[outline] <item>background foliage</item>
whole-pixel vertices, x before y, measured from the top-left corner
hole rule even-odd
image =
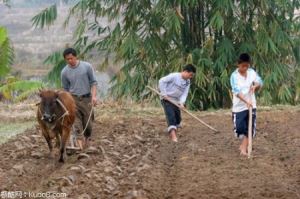
[[[0,79],[1,77],[3,78],[10,70],[10,65],[12,64],[14,56],[13,49],[10,43],[10,41],[8,37],[7,30],[3,27],[0,26]]]
[[[5,79],[5,83],[2,85],[0,85],[0,92],[6,101],[14,102],[18,102],[26,99],[31,96],[36,94],[38,90],[42,88],[43,87],[43,83],[39,81],[33,81],[23,80],[13,76],[7,76]]]
[[[300,84],[299,67],[300,54],[299,45],[299,17],[296,13],[300,5],[300,0],[277,0],[271,1],[249,0],[144,0],[137,1],[129,0],[81,0],[74,3],[65,22],[66,26],[69,22],[77,24],[74,34],[75,41],[74,46],[81,51],[82,55],[94,51],[101,53],[105,58],[102,66],[121,62],[123,66],[113,79],[112,93],[116,98],[129,97],[135,100],[140,100],[153,95],[144,89],[146,85],[157,85],[158,79],[167,74],[174,71],[180,71],[184,64],[191,63],[197,65],[197,74],[193,82],[188,103],[191,107],[203,109],[230,106],[230,91],[229,78],[231,73],[235,68],[237,56],[245,51],[253,56],[253,65],[264,79],[264,88],[260,95],[259,99],[263,104],[286,103],[294,104],[299,103]],[[32,19],[35,27],[43,27],[51,24],[56,19],[54,3],[51,9],[44,10]],[[58,74],[61,69],[61,58],[54,60],[52,55],[48,60],[52,60],[54,68],[50,74]],[[111,23],[105,27],[100,23],[105,18]]]
[[[7,28],[0,26],[0,100],[4,100],[14,102],[18,102],[27,98],[32,95],[36,93],[37,90],[41,88],[43,83],[39,82],[23,80],[19,78],[10,75],[11,65],[13,64],[14,56],[14,50],[11,42],[8,35]],[[8,0],[0,1],[6,4],[4,5],[9,5],[10,1]]]

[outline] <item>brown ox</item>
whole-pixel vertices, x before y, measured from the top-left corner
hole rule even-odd
[[[50,151],[50,156],[53,157],[53,150],[52,139],[56,138],[56,145],[60,147],[60,155],[59,162],[64,162],[64,157],[66,145],[70,135],[72,126],[74,122],[75,118],[75,114],[76,106],[75,102],[73,98],[69,93],[64,91],[42,90],[39,95],[40,95],[41,101],[38,105],[37,115],[37,119],[42,131],[42,133],[46,140]]]

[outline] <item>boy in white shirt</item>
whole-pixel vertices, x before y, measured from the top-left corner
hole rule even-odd
[[[256,105],[255,92],[261,88],[263,83],[260,77],[254,69],[250,68],[251,59],[249,55],[244,53],[239,56],[238,64],[238,68],[232,73],[230,80],[231,86],[232,88],[233,98],[232,117],[234,125],[234,131],[236,136],[242,140],[240,147],[240,151],[241,155],[247,155],[248,139],[248,130],[249,108],[252,107],[253,109],[252,116],[253,118],[252,135],[255,136],[256,124]]]
[[[176,133],[178,127],[180,127],[181,117],[181,113],[179,108],[170,102],[170,100],[178,103],[179,107],[183,108],[189,91],[190,85],[190,80],[196,72],[196,68],[191,64],[187,64],[184,68],[182,72],[178,73],[172,73],[164,77],[159,80],[159,89],[161,93],[162,97],[161,102],[163,106],[165,113],[168,125],[168,131],[173,142],[177,142],[177,138]]]

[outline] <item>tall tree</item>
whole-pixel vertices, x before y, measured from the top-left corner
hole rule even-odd
[[[271,1],[249,0],[141,0],[137,1],[129,0],[124,1],[116,0],[79,0],[70,10],[66,23],[72,18],[77,20],[77,26],[74,32],[76,40],[73,45],[80,50],[82,55],[94,50],[104,53],[105,59],[103,64],[107,65],[111,62],[121,62],[123,66],[113,79],[112,93],[117,97],[129,96],[137,100],[152,96],[144,90],[147,84],[157,84],[158,79],[169,72],[180,70],[185,63],[194,63],[197,67],[197,74],[194,81],[188,103],[193,107],[202,109],[223,107],[229,104],[231,98],[229,80],[230,73],[235,69],[236,59],[241,52],[249,52],[253,58],[253,65],[264,78],[265,88],[261,94],[260,100],[265,103],[299,103],[299,49],[299,17],[295,14],[300,6],[300,0],[281,0]],[[33,24],[39,28],[52,23],[54,19],[54,4],[51,9],[45,10],[33,18]],[[61,63],[61,58],[50,56],[51,63]],[[107,25],[101,24],[102,19],[106,19],[111,23]],[[54,71],[59,72],[62,65],[57,64]],[[87,35],[96,35],[91,37]]]
[[[8,37],[7,31],[5,28],[0,26],[0,78],[4,76],[8,73],[10,69],[10,65],[12,64],[14,56],[13,49],[10,43],[10,41]]]

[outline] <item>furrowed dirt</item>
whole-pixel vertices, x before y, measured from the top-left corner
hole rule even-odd
[[[64,165],[57,162],[58,154],[55,159],[48,158],[48,148],[38,128],[31,129],[0,146],[0,191],[20,191],[38,193],[52,191],[58,193],[66,193],[68,198],[137,198],[141,199],[182,198],[226,198],[230,199],[241,198],[276,198],[293,199],[300,198],[300,109],[294,109],[271,111],[262,111],[258,112],[257,136],[254,140],[253,159],[248,159],[240,156],[238,152],[239,141],[234,138],[232,131],[231,112],[203,113],[197,115],[206,122],[218,129],[221,133],[215,133],[198,123],[187,115],[183,114],[183,128],[179,132],[179,143],[173,143],[167,138],[165,120],[162,111],[147,111],[142,114],[130,113],[127,109],[121,110],[117,109],[104,116],[104,112],[98,111],[95,123],[92,144],[92,148],[81,153],[68,156]]]

